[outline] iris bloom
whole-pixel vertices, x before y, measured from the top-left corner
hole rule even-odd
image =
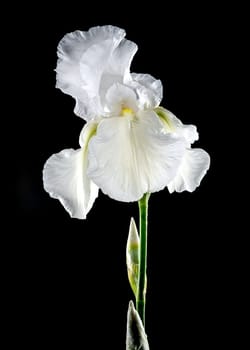
[[[57,88],[70,95],[76,100],[74,113],[86,121],[80,135],[80,150],[67,149],[51,156],[45,164],[43,175],[44,187],[51,197],[59,199],[62,204],[72,217],[84,219],[98,196],[99,189],[113,199],[126,202],[138,201],[144,194],[159,191],[167,187],[170,192],[194,191],[209,168],[210,157],[203,149],[192,149],[191,144],[199,138],[195,126],[182,124],[180,120],[167,110],[159,106],[162,98],[162,83],[147,74],[130,73],[130,65],[137,48],[135,43],[125,39],[125,31],[114,26],[92,27],[88,32],[78,31],[65,35],[58,46],[57,81]]]

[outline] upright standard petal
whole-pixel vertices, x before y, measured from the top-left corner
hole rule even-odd
[[[137,45],[133,42],[129,40],[125,39],[123,39],[114,51],[108,64],[107,70],[110,74],[122,76],[124,80],[122,81],[125,82],[130,76],[130,68],[131,62],[134,56],[138,49]]]
[[[185,190],[191,192],[192,192],[199,186],[202,179],[205,175],[210,165],[210,158],[207,152],[201,149],[187,149],[184,156],[179,169],[175,178],[168,185],[168,189],[170,193],[175,192],[181,192]]]
[[[131,80],[130,75],[130,65],[133,57],[137,50],[137,45],[129,40],[123,39],[110,56],[108,61],[107,59],[104,65],[105,67],[101,76],[99,87],[99,96],[101,104],[105,111],[105,98],[106,94],[110,87],[117,83],[123,84],[125,82],[129,79]]]
[[[98,195],[98,188],[87,176],[86,171],[88,163],[87,156],[87,144],[94,131],[94,126],[87,124],[85,127],[81,137],[83,148],[78,150],[67,149],[51,156],[45,164],[43,172],[43,181],[45,190],[49,193],[52,198],[58,199],[69,213],[72,218],[85,219],[95,200]]]
[[[98,126],[96,135],[92,137],[89,143],[89,159],[88,176],[101,188],[104,193],[117,200],[127,202],[140,200],[144,193],[158,191],[162,189],[175,177],[183,156],[185,149],[185,141],[181,138],[166,132],[165,132],[159,119],[154,112],[145,111],[140,113],[135,117],[128,116],[103,119]]]
[[[80,62],[80,70],[82,82],[82,87],[88,94],[91,99],[98,97],[97,106],[97,113],[103,114],[104,100],[106,93],[111,86],[116,83],[123,83],[125,76],[129,76],[130,64],[133,56],[137,49],[137,46],[133,43],[124,39],[121,42],[119,46],[117,46],[117,41],[112,37],[98,44],[91,46],[82,56]]]
[[[158,106],[162,100],[163,90],[162,84],[160,80],[156,80],[155,78],[148,74],[140,74],[132,73],[131,75],[132,81],[128,82],[128,84],[132,86],[136,91],[139,97],[140,105],[141,109],[148,109],[148,108],[152,109]]]
[[[103,70],[108,58],[119,44],[125,35],[125,31],[119,28],[112,26],[104,26],[102,27],[96,27],[92,28],[87,32],[76,31],[65,35],[58,45],[58,61],[56,70],[57,74],[57,82],[56,87],[60,88],[63,92],[70,95],[76,99],[75,113],[81,117],[88,120],[94,117],[97,112],[98,103],[98,92],[93,98],[93,87],[97,86],[100,80],[100,67],[97,69],[101,61]],[[94,60],[98,73],[87,64]]]

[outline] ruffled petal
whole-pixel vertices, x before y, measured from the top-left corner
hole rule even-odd
[[[103,41],[97,44],[91,46],[82,56],[80,62],[80,70],[82,82],[82,86],[87,93],[91,97],[96,97],[99,93],[99,88],[101,81],[102,76],[115,48],[115,41],[111,38]]]
[[[181,138],[164,131],[161,122],[154,112],[145,111],[140,113],[135,117],[118,117],[103,119],[98,126],[96,135],[92,137],[89,143],[89,166],[87,172],[88,176],[101,188],[104,193],[117,200],[127,202],[139,200],[145,192],[154,192],[162,189],[175,177],[185,151],[185,141]]]
[[[130,63],[138,47],[133,43],[124,39],[121,42],[119,46],[117,46],[117,40],[114,40],[114,36],[90,47],[82,56],[80,62],[80,69],[83,89],[87,92],[90,98],[92,99],[98,96],[99,100],[95,102],[97,113],[102,114],[105,103],[105,97],[108,90],[114,83],[123,83],[125,75],[129,76]]]
[[[201,149],[188,149],[186,151],[179,169],[176,176],[173,181],[168,184],[168,189],[170,193],[174,192],[174,191],[178,192],[187,191],[192,192],[199,186],[202,179],[205,175],[210,165],[210,158],[207,152]]]
[[[198,140],[199,137],[196,126],[192,125],[186,125],[181,122],[173,113],[166,109],[162,107],[157,107],[155,111],[162,121],[167,131],[170,132],[176,133],[185,138],[188,144],[188,146],[194,142]]]
[[[153,108],[158,107],[162,99],[163,93],[163,89],[162,84],[160,80],[156,80],[155,78],[148,74],[141,74],[131,73],[132,81],[128,82],[128,84],[134,87],[139,97],[140,105],[141,109]]]
[[[123,77],[123,82],[125,82],[130,76],[130,68],[131,62],[134,56],[138,49],[137,45],[133,42],[129,40],[125,39],[123,39],[114,51],[108,64],[107,71],[111,74],[121,76]]]
[[[65,35],[58,45],[58,61],[56,70],[57,74],[57,82],[56,87],[60,88],[63,92],[70,95],[76,99],[75,113],[84,119],[88,120],[98,114],[99,102],[97,97],[98,93],[94,94],[94,90],[100,81],[100,62],[105,68],[104,61],[111,55],[113,51],[119,44],[125,35],[125,31],[119,28],[112,26],[105,26],[101,27],[96,27],[92,28],[87,32],[76,31]],[[91,71],[87,65],[92,62]],[[97,69],[96,73],[92,68]]]
[[[45,164],[43,172],[43,181],[45,190],[49,193],[52,198],[58,199],[71,216],[72,218],[85,219],[95,200],[98,195],[98,188],[88,177],[86,173],[87,163],[88,165],[87,156],[87,151],[86,147],[92,132],[93,132],[93,126],[87,125],[82,133],[81,139],[83,143],[85,139],[85,143],[82,149],[77,150],[67,149],[51,156]]]

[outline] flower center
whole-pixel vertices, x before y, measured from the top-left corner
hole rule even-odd
[[[130,116],[134,115],[134,111],[130,108],[124,107],[126,108],[122,108],[121,112],[121,116]]]

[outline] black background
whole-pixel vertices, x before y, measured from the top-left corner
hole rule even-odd
[[[50,155],[66,148],[78,148],[78,137],[84,121],[73,114],[74,100],[55,88],[56,47],[63,35],[76,29],[87,30],[92,26],[108,24],[117,25],[126,30],[127,38],[137,43],[139,48],[131,67],[131,72],[148,73],[162,80],[164,91],[163,105],[179,117],[184,123],[197,125],[201,139],[194,145],[205,149],[211,155],[211,168],[199,187],[194,193],[170,194],[165,190],[151,196],[149,206],[148,269],[148,285],[146,326],[151,350],[160,349],[176,349],[185,346],[201,349],[222,343],[224,338],[230,336],[224,326],[229,311],[226,306],[228,299],[225,287],[230,270],[227,254],[228,237],[223,226],[221,212],[226,184],[219,175],[220,129],[214,120],[221,117],[223,101],[221,83],[224,73],[223,48],[227,46],[228,34],[225,24],[226,8],[222,13],[215,7],[163,6],[152,3],[137,10],[125,1],[116,5],[80,4],[73,3],[60,6],[55,12],[48,6],[22,7],[22,13],[26,13],[11,30],[16,33],[18,50],[18,95],[11,107],[19,106],[14,119],[16,133],[14,138],[17,149],[15,160],[15,214],[17,229],[11,233],[7,264],[11,271],[9,275],[9,322],[16,327],[10,341],[29,348],[45,347],[125,349],[126,316],[128,303],[133,297],[127,281],[125,261],[125,249],[130,217],[138,218],[137,204],[115,202],[101,193],[85,221],[71,219],[58,201],[50,198],[43,189],[42,178],[43,165]]]

